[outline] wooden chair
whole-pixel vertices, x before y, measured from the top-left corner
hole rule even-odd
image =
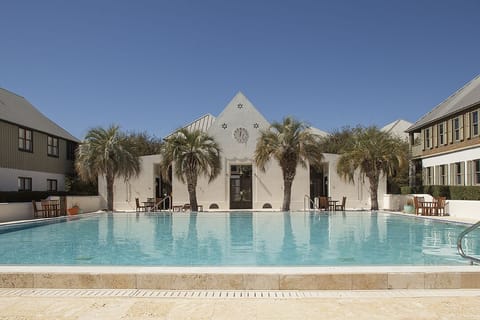
[[[437,213],[440,217],[441,214],[442,216],[445,215],[445,211],[446,197],[438,197],[437,199],[436,197],[437,204],[437,208],[436,206],[437,212]]]
[[[319,209],[321,209],[328,210],[329,208],[328,197],[326,196],[320,196],[319,199]]]
[[[136,206],[136,212],[138,212],[142,210],[146,212],[147,211],[147,207],[145,206],[141,206],[139,200],[139,198],[135,198]]]
[[[335,211],[339,210],[340,211],[345,211],[346,199],[345,195],[342,199],[342,203],[340,204],[336,204],[335,207]]]
[[[424,197],[414,197],[415,214],[418,215],[424,214],[425,212],[422,202],[424,202]]]
[[[38,218],[39,217],[39,213],[41,213],[44,218],[45,216],[45,211],[42,209],[38,209],[36,203],[36,201],[34,200],[32,200],[33,210],[34,214],[34,218]]]

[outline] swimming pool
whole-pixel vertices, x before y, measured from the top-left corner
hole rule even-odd
[[[456,242],[458,234],[464,229],[463,225],[380,212],[294,212],[290,213],[268,212],[207,212],[203,213],[172,213],[138,214],[132,213],[94,214],[72,219],[60,218],[54,221],[59,223],[28,223],[16,228],[0,227],[0,265],[68,265],[165,266],[385,266],[464,265],[468,263],[456,253]],[[480,233],[475,233],[466,239],[465,246],[470,254],[480,255]]]

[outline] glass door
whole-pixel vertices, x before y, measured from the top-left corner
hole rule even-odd
[[[232,165],[230,168],[230,209],[253,209],[252,192],[252,165]]]

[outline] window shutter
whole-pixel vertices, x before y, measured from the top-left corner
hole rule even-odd
[[[455,163],[451,163],[450,166],[450,175],[449,173],[450,178],[449,185],[455,185]]]
[[[432,184],[436,185],[440,185],[440,166],[438,165],[436,167],[435,165],[434,183]]]
[[[425,145],[426,147],[425,131],[425,129],[423,129],[421,130],[422,144],[422,150],[423,152],[426,148]]]
[[[470,139],[471,137],[471,127],[470,112],[468,112],[464,115],[465,125],[465,139]]]
[[[453,143],[453,119],[451,119],[447,121],[447,144],[449,143]]]
[[[434,125],[433,127],[432,125],[432,146],[434,147],[438,147],[438,125]]]
[[[470,186],[474,183],[472,183],[473,178],[472,167],[473,162],[472,161],[468,161],[466,162],[467,170],[467,178],[466,185]]]
[[[422,169],[423,185],[428,185],[427,169],[425,167],[423,168]]]
[[[465,162],[460,162],[460,167],[461,181],[461,185],[465,185]]]
[[[464,117],[465,116],[461,115],[459,117],[459,135],[460,141],[463,141],[464,137],[464,124],[463,126],[464,121]]]

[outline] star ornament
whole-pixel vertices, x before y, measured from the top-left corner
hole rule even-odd
[[[228,127],[226,123],[223,123],[221,127],[224,129],[228,129],[226,128]]]
[[[238,105],[237,103],[237,108],[242,109],[244,105],[240,103]]]
[[[254,123],[253,126],[256,130],[257,129],[259,128],[259,124],[258,123]]]

